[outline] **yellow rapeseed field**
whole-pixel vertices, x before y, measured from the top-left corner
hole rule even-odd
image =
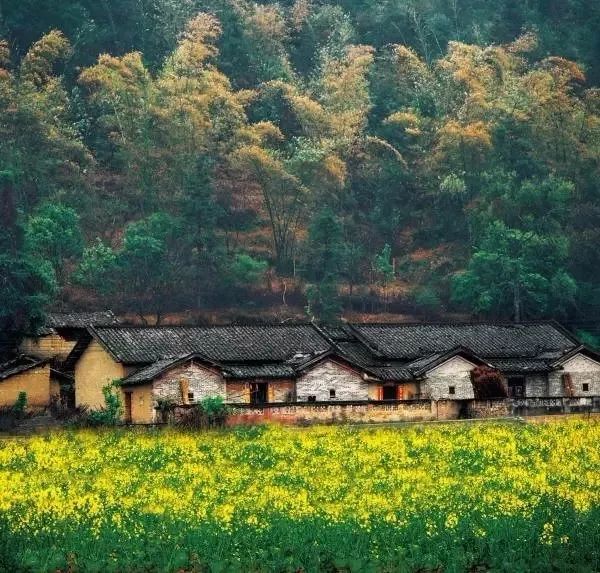
[[[535,537],[541,545],[568,545],[577,532],[558,531],[549,508],[583,517],[600,508],[600,423],[577,419],[543,424],[495,423],[447,424],[393,428],[314,427],[307,429],[264,427],[194,433],[174,431],[84,430],[0,441],[0,511],[8,538],[38,540],[25,552],[34,569],[54,566],[53,558],[77,555],[55,548],[51,561],[39,561],[48,543],[73,543],[80,538],[105,543],[109,531],[122,548],[137,540],[155,538],[167,551],[178,550],[179,560],[197,555],[181,536],[210,529],[211,535],[235,537],[239,531],[252,531],[269,544],[274,522],[287,529],[313,527],[331,531],[349,524],[368,538],[383,526],[392,532],[412,528],[416,537],[421,523],[425,538],[459,531],[483,539],[492,534],[489,524],[534,522],[544,515]],[[156,568],[175,566],[169,560]]]

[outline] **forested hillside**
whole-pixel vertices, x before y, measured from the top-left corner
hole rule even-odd
[[[431,318],[454,313],[491,318],[590,320],[600,316],[600,5],[596,0],[345,0],[254,3],[242,0],[2,0],[0,10],[0,331],[14,333],[36,326],[46,308],[111,307],[117,311],[158,317],[188,309],[220,316],[298,317],[332,320],[347,313],[400,313]]]

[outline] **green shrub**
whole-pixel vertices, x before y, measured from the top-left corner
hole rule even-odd
[[[200,429],[224,426],[229,412],[229,407],[224,403],[224,399],[220,396],[214,396],[205,398],[200,402],[187,409],[179,416],[178,425],[188,429]]]
[[[20,419],[24,416],[28,401],[27,397],[27,393],[24,391],[20,391],[13,407],[13,411],[15,412],[16,417]]]
[[[77,425],[81,425],[94,427],[105,426],[114,426],[119,423],[123,412],[123,407],[121,398],[118,390],[119,386],[119,381],[113,381],[112,383],[105,386],[102,389],[105,404],[102,408],[90,410],[78,420]]]

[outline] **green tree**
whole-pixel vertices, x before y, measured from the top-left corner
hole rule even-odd
[[[59,278],[63,276],[64,266],[67,260],[79,259],[83,251],[83,239],[79,223],[79,217],[73,208],[61,204],[43,203],[28,220],[25,230],[25,249],[30,253],[51,263],[56,271]]]
[[[576,291],[576,283],[565,268],[568,255],[568,240],[562,237],[540,235],[533,232],[509,228],[500,221],[495,221],[490,226],[472,257],[466,270],[455,277],[453,283],[453,300],[465,304],[476,313],[499,316],[508,316],[512,313],[512,318],[518,322],[525,316],[539,317],[551,313],[555,314],[564,313],[573,302]]]

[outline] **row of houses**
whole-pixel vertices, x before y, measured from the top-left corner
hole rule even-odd
[[[11,403],[21,391],[27,391],[30,405],[42,406],[59,393],[79,406],[99,407],[103,405],[102,387],[119,379],[126,420],[137,423],[151,423],[157,420],[157,406],[161,400],[183,405],[197,402],[208,396],[221,396],[230,404],[313,403],[430,400],[473,400],[472,370],[485,365],[502,373],[512,397],[583,397],[600,395],[600,356],[555,322],[537,322],[517,324],[485,323],[425,324],[345,324],[331,327],[308,324],[234,325],[220,326],[122,326],[111,312],[84,314],[50,315],[47,327],[34,338],[23,340],[20,358],[0,367],[0,403]]]

